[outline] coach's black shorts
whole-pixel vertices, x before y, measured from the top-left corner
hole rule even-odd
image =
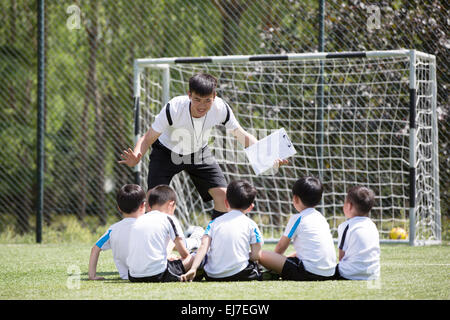
[[[132,277],[128,271],[128,277],[131,282],[180,282],[180,276],[186,272],[184,267],[182,261],[178,259],[179,260],[167,261],[167,266],[165,271],[159,274],[153,276],[145,277]]]
[[[247,266],[241,271],[233,275],[227,277],[219,278],[214,278],[210,277],[205,273],[205,279],[208,281],[250,281],[257,280],[261,281],[262,279],[262,275],[261,270],[257,262],[256,262],[249,260],[249,262]]]
[[[283,280],[306,281],[317,281],[332,280],[335,278],[332,276],[328,277],[319,275],[309,272],[305,269],[302,261],[296,257],[288,257],[283,267],[282,271],[281,276]]]
[[[169,149],[164,146],[157,140],[152,146],[152,151],[150,155],[150,160],[148,178],[148,190],[158,185],[162,184],[169,185],[173,176],[184,170],[188,173],[201,197],[206,202],[212,200],[211,196],[208,192],[209,188],[222,187],[226,188],[227,184],[223,173],[212,154],[208,146],[196,153],[185,155],[181,155],[174,153]]]

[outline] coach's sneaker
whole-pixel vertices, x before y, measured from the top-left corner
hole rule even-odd
[[[201,238],[202,234],[203,236],[204,230],[202,227],[198,226],[192,226],[192,225],[188,227],[184,233],[185,233],[185,237],[188,238],[192,236],[192,235],[197,236],[201,235],[200,236]]]
[[[186,244],[186,247],[191,253],[199,248],[201,243],[201,239],[204,233],[204,229],[202,227],[196,226],[191,226],[186,230],[185,234],[186,238],[185,240]]]

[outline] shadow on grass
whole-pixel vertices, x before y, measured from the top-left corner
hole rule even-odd
[[[99,272],[95,275],[104,277],[109,276],[116,275],[117,277],[109,279],[99,280],[95,280],[98,281],[112,283],[126,283],[129,281],[127,280],[121,279],[117,272]],[[82,273],[81,272],[81,276],[86,276],[82,278],[81,281],[93,281],[88,279],[89,274],[86,272]]]

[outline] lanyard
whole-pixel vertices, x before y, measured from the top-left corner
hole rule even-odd
[[[196,129],[194,123],[191,111],[191,103],[189,103],[189,110],[190,118],[194,133],[195,145],[195,146],[197,145],[199,140],[197,137]],[[200,134],[200,138],[202,141],[203,136],[203,132],[206,121],[206,119],[208,114],[207,112],[204,118]],[[202,142],[201,140],[200,142]]]

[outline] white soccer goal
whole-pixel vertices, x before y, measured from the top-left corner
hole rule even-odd
[[[226,56],[191,58],[136,59],[135,64],[134,86],[135,98],[135,137],[143,134],[150,126],[155,116],[171,97],[187,94],[189,77],[198,72],[207,72],[218,78],[217,94],[230,105],[241,125],[259,139],[280,128],[285,128],[298,153],[274,175],[255,176],[246,158],[242,147],[219,126],[214,130],[210,146],[228,181],[242,178],[250,181],[258,190],[255,208],[250,215],[259,225],[267,241],[277,241],[282,233],[289,217],[295,210],[291,202],[291,188],[296,179],[305,175],[313,175],[321,178],[325,188],[322,204],[318,208],[327,219],[336,239],[338,225],[345,220],[342,208],[347,190],[356,183],[372,188],[376,195],[376,203],[370,216],[379,228],[381,241],[388,242],[388,232],[394,227],[402,227],[409,231],[409,239],[403,241],[412,245],[441,242],[438,164],[438,144],[436,110],[436,64],[434,56],[413,50],[242,56]],[[183,223],[206,226],[213,203],[203,203],[188,176],[183,173],[175,177],[171,184],[178,194],[178,215]],[[136,168],[136,181],[146,188],[148,160],[148,154]]]

